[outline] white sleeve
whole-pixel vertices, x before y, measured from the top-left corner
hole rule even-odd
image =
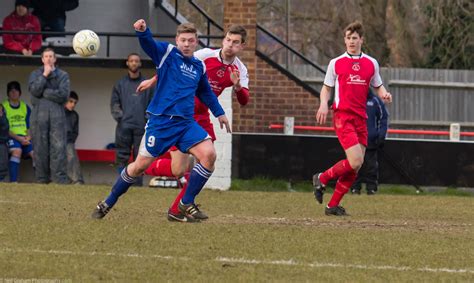
[[[335,82],[337,77],[335,71],[335,59],[332,59],[329,64],[327,68],[326,75],[324,81],[324,85],[331,87],[333,87],[335,86]]]
[[[249,79],[248,72],[246,67],[243,63],[239,61],[238,68],[240,75],[240,85],[244,88],[249,88]]]
[[[375,70],[374,71],[374,75],[371,80],[371,86],[378,88],[379,87],[383,84],[380,74],[379,70],[379,66],[378,62],[374,59],[372,61],[374,65]]]
[[[213,50],[209,48],[202,48],[202,49],[195,51],[193,55],[197,58],[202,61],[204,61],[206,58],[211,56],[215,50]]]

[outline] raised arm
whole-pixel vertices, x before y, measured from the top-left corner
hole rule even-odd
[[[145,52],[153,61],[156,66],[160,67],[161,60],[168,50],[170,44],[163,42],[156,41],[153,39],[151,31],[147,28],[146,23],[143,19],[135,21],[134,26],[140,45]]]
[[[249,80],[247,70],[244,66],[240,72],[235,68],[228,67],[232,69],[230,69],[230,76],[231,80],[233,83],[233,91],[236,95],[238,101],[240,105],[245,106],[249,101],[250,97],[249,88],[248,90]]]

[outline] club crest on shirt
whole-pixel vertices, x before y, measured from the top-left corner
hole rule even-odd
[[[357,71],[361,70],[359,69],[361,68],[359,63],[358,62],[354,62],[356,63],[353,63],[352,68],[352,70]]]
[[[216,74],[219,78],[223,78],[225,74],[225,67],[221,68],[216,72]]]

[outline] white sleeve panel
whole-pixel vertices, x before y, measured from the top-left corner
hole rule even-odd
[[[240,83],[243,88],[249,88],[249,77],[247,69],[245,65],[241,62],[239,58],[237,58],[236,63],[236,65],[239,71],[240,77]]]
[[[337,78],[335,70],[335,64],[336,60],[334,59],[332,59],[329,64],[327,68],[326,75],[324,81],[324,85],[331,87],[334,87],[335,85],[336,78]]]
[[[371,80],[370,84],[374,87],[380,87],[383,83],[382,79],[380,75],[379,65],[377,61],[373,58],[369,57],[369,58],[372,62],[374,65],[374,75]]]
[[[193,55],[197,58],[203,61],[207,58],[213,56],[216,50],[215,50],[208,48],[202,48],[202,49],[195,51]]]

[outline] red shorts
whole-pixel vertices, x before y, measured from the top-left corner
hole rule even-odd
[[[358,144],[362,144],[363,146],[367,147],[368,132],[367,127],[367,122],[364,118],[357,116],[353,114],[349,114],[345,112],[335,112],[333,117],[335,131],[339,141],[342,147],[346,150],[351,147]]]

